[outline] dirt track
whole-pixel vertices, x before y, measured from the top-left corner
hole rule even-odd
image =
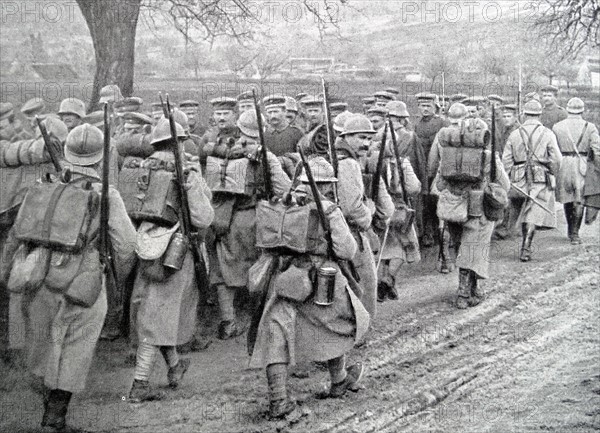
[[[171,392],[167,401],[133,405],[121,400],[131,384],[133,370],[123,366],[123,344],[101,344],[87,390],[73,401],[70,420],[73,425],[95,431],[154,432],[297,432],[316,431],[339,432],[531,432],[542,431],[587,432],[600,429],[600,298],[598,279],[600,246],[597,223],[583,229],[584,246],[572,247],[563,234],[566,228],[536,234],[534,261],[526,265],[517,261],[518,240],[495,242],[491,256],[492,268],[498,276],[483,283],[489,297],[478,307],[458,311],[451,305],[457,280],[456,272],[445,277],[433,271],[435,251],[427,250],[422,264],[404,270],[406,278],[400,285],[400,301],[382,303],[368,344],[351,354],[351,359],[361,359],[368,369],[361,391],[339,400],[319,400],[314,395],[327,386],[327,373],[311,365],[301,368],[310,372],[310,378],[291,378],[290,387],[308,415],[295,424],[267,422],[266,382],[264,372],[246,369],[245,337],[226,342],[216,341],[205,351],[192,355],[192,367],[179,390]],[[41,418],[41,400],[24,386],[24,373],[12,370],[2,380],[0,431],[34,431]],[[161,364],[151,381],[166,387],[165,367]]]

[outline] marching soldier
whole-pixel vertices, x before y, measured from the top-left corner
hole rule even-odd
[[[72,394],[83,391],[94,353],[107,310],[106,290],[101,282],[101,267],[97,248],[93,242],[84,250],[89,264],[82,267],[87,273],[82,280],[74,279],[67,293],[72,297],[66,297],[62,292],[50,291],[45,281],[28,308],[34,330],[32,348],[29,361],[32,374],[39,381],[44,400],[44,412],[42,425],[57,431],[70,431],[66,425],[66,417]],[[72,182],[89,181],[96,192],[100,195],[101,187],[99,172],[103,157],[103,133],[96,128],[86,124],[74,128],[66,139],[65,158],[72,174]],[[110,210],[108,223],[118,277],[128,273],[133,262],[135,239],[135,231],[126,213],[123,202],[118,192],[111,187],[109,191],[109,202]],[[90,298],[91,306],[85,307],[70,300],[78,292],[88,293],[93,292],[96,299]]]
[[[363,365],[359,363],[346,366],[347,354],[362,337],[368,328],[369,316],[361,302],[348,286],[347,282],[334,261],[327,260],[323,253],[328,247],[324,246],[313,253],[287,255],[283,253],[273,253],[276,267],[270,281],[264,309],[256,330],[252,335],[256,335],[255,341],[249,340],[250,368],[265,368],[269,391],[269,419],[297,419],[302,415],[287,390],[288,366],[304,361],[318,361],[327,363],[331,384],[329,390],[323,397],[336,398],[342,397],[350,390],[355,389],[363,374]],[[325,215],[331,228],[331,236],[334,253],[339,259],[348,260],[353,258],[357,249],[357,244],[340,210],[334,204],[332,183],[338,181],[333,175],[333,167],[322,157],[314,157],[308,162],[319,192]],[[334,292],[328,305],[316,305],[320,300],[311,296],[312,286],[303,285],[302,281],[310,281],[309,273],[321,268],[335,272]],[[302,183],[292,193],[289,198],[300,203],[307,204],[315,200],[309,187],[307,175],[303,172],[299,178]]]
[[[502,125],[499,133],[500,138],[497,142],[499,155],[502,157],[506,143],[510,135],[521,126],[518,120],[518,107],[514,104],[507,104],[502,107]],[[513,236],[513,231],[519,212],[512,207],[509,201],[509,206],[505,209],[502,221],[496,224],[494,233],[494,237],[500,239],[505,239]]]
[[[303,107],[306,114],[307,119],[307,132],[309,132],[316,127],[324,123],[325,117],[322,97],[309,96],[305,96],[300,102]]]
[[[252,91],[247,91],[238,95],[236,98],[238,102],[238,109],[240,114],[246,111],[253,110],[254,110],[253,93]]]
[[[562,158],[554,133],[541,124],[542,107],[539,102],[532,100],[523,106],[524,120],[523,125],[510,135],[505,147],[503,157],[504,168],[509,175],[514,188],[511,192],[511,205],[520,211],[517,222],[522,223],[522,244],[520,254],[520,261],[525,262],[530,261],[532,256],[532,242],[536,228],[556,228],[555,199],[555,180],[554,176],[558,173]]]
[[[76,127],[84,123],[83,120],[86,116],[86,110],[84,102],[76,98],[70,98],[62,101],[58,112],[59,117],[63,121],[70,131]]]
[[[375,99],[374,106],[384,107],[391,101],[395,100],[395,95],[386,91],[378,91],[373,94],[373,98]]]
[[[348,104],[345,102],[333,102],[329,104],[331,119],[335,118],[335,117],[348,109]]]
[[[286,113],[286,118],[289,124],[297,128],[302,132],[306,130],[306,123],[304,113],[300,112],[299,108],[298,103],[294,98],[290,97],[286,97],[285,107]]]
[[[29,127],[33,134],[33,138],[37,138],[40,134],[38,126],[35,117],[38,116],[43,119],[45,117],[46,105],[43,99],[39,98],[33,98],[25,102],[25,103],[21,108],[21,113],[28,119],[29,123]]]
[[[494,223],[487,218],[486,205],[482,194],[477,194],[488,185],[492,159],[494,156],[497,172],[497,179],[491,180],[496,182],[505,198],[510,185],[507,175],[502,166],[500,158],[492,155],[490,150],[486,150],[485,139],[477,135],[471,139],[471,146],[479,146],[468,148],[463,146],[463,152],[470,150],[480,159],[483,151],[483,169],[479,174],[474,175],[469,164],[465,165],[454,159],[454,149],[462,144],[461,136],[463,129],[462,124],[467,120],[467,109],[463,104],[455,103],[449,109],[450,126],[442,129],[436,138],[435,148],[441,161],[431,189],[439,193],[438,210],[440,219],[446,220],[448,229],[456,254],[456,265],[459,269],[459,281],[456,302],[456,307],[462,309],[478,305],[484,298],[483,290],[478,285],[478,280],[488,278],[489,274],[489,249]],[[447,197],[452,197],[463,202],[465,211],[463,215],[453,215],[454,208],[446,206]],[[487,127],[482,120],[470,121],[474,130],[486,131]],[[459,158],[466,157],[464,153]]]
[[[435,113],[439,110],[439,104],[437,95],[425,93],[421,93],[416,96],[421,117],[415,125],[414,129],[417,139],[417,143],[422,148],[425,155],[428,159],[434,138],[441,128],[448,125],[447,121],[443,120],[440,116]],[[422,183],[423,205],[423,229],[421,243],[421,247],[429,247],[433,246],[437,237],[438,225],[438,219],[436,215],[436,198],[430,194],[428,187],[431,185],[431,179],[425,184]]]
[[[24,196],[30,186],[35,184],[41,173],[56,171],[53,166],[45,149],[43,140],[40,136],[35,139],[22,139],[20,134],[15,131],[11,122],[12,110],[6,111],[7,105],[12,108],[12,104],[1,104],[0,109],[4,116],[0,116],[0,122],[3,140],[0,140],[0,195],[0,249],[6,257],[13,257],[14,251],[9,248],[8,238],[10,229],[13,225]],[[9,345],[9,321],[13,321],[15,317],[9,316],[10,304],[19,301],[15,298],[11,301],[5,281],[0,281],[0,359],[11,361],[13,357],[14,349],[20,349]],[[68,133],[66,125],[56,117],[46,117],[43,121],[52,144],[58,149],[62,149]],[[21,300],[21,309],[25,323],[25,332],[28,333],[30,329],[27,309],[30,299]],[[7,266],[10,260],[4,260],[0,265]],[[26,337],[26,343],[30,344],[30,339]]]
[[[245,330],[245,325],[236,319],[234,304],[236,293],[247,287],[248,270],[258,258],[259,252],[256,246],[256,205],[259,199],[265,198],[264,181],[258,182],[253,181],[252,190],[245,194],[229,192],[220,188],[220,173],[215,172],[212,166],[207,168],[207,182],[213,190],[213,205],[215,212],[215,221],[208,235],[214,238],[214,242],[207,243],[211,260],[210,267],[210,284],[216,285],[221,319],[218,330],[218,337],[223,340],[229,339],[242,334]],[[257,142],[259,133],[255,110],[243,112],[237,123],[241,136],[233,145],[221,141],[213,150],[211,155],[231,160],[246,160],[248,169],[254,172],[254,179],[260,176],[262,163]],[[289,190],[290,182],[277,158],[269,151],[268,156],[272,184],[275,195],[280,196]],[[239,173],[235,173],[238,182],[246,182]]]
[[[358,251],[354,257],[353,262],[363,290],[361,301],[372,318],[376,316],[377,296],[377,280],[375,262],[369,238],[369,232],[374,219],[378,220],[378,224],[386,225],[393,210],[393,204],[382,178],[380,181],[380,195],[377,203],[368,203],[365,197],[365,188],[362,175],[361,161],[367,153],[370,142],[375,133],[371,123],[365,115],[357,114],[348,118],[340,135],[336,141],[336,146],[339,162],[339,172],[338,193],[339,205],[350,228],[358,244]]]
[[[369,109],[373,107],[375,103],[375,98],[373,97],[364,97],[366,98],[362,98],[362,102],[363,114],[367,114]]]
[[[415,132],[409,130],[409,119],[410,115],[406,108],[406,104],[401,101],[392,101],[387,106],[390,118],[394,127],[398,146],[398,155],[403,158],[407,158],[419,182],[419,191],[410,197],[415,211],[415,222],[418,236],[421,237],[424,231],[423,224],[423,196],[420,191],[427,190],[428,186],[427,157],[419,141],[417,140]]]
[[[583,243],[579,236],[579,231],[584,215],[583,207],[585,178],[588,166],[588,155],[592,152],[592,148],[598,148],[600,141],[598,130],[595,125],[582,119],[582,114],[585,109],[583,101],[578,98],[571,98],[567,105],[568,118],[553,125],[553,131],[556,135],[559,148],[563,157],[557,177],[556,200],[563,204],[568,228],[568,236],[573,246]]]
[[[263,99],[263,104],[268,125],[264,133],[264,139],[269,151],[278,157],[295,152],[298,143],[304,134],[300,129],[290,124],[286,117],[286,108],[285,110],[286,98],[282,95],[269,95]]]
[[[132,296],[132,303],[138,304],[136,323],[138,343],[134,380],[129,395],[129,401],[138,402],[162,398],[162,394],[151,389],[148,381],[158,352],[162,353],[168,368],[167,376],[170,388],[176,388],[190,365],[189,359],[180,359],[175,346],[191,341],[195,332],[197,303],[199,296],[194,268],[193,253],[186,247],[180,269],[168,268],[163,263],[173,236],[177,235],[181,222],[180,218],[177,224],[171,226],[148,221],[142,221],[137,233],[136,252],[140,260]],[[187,192],[191,225],[197,229],[205,229],[213,222],[214,213],[211,206],[211,193],[196,166],[192,164],[185,169],[185,188]],[[161,119],[152,133],[152,145],[155,152],[141,164],[158,170],[172,171],[175,162],[172,138],[168,119]],[[181,125],[175,123],[177,138],[185,138],[186,135]],[[179,208],[175,213],[179,219],[181,214]],[[163,200],[157,196],[155,200]]]
[[[556,86],[550,85],[546,85],[541,88],[541,102],[543,105],[543,110],[540,121],[544,127],[552,130],[553,126],[558,122],[566,119],[568,115],[565,109],[557,104],[557,97],[559,90]]]
[[[373,106],[368,110],[366,114],[372,125],[376,133],[374,140],[381,140],[383,131],[388,113],[387,107]]]
[[[236,125],[237,115],[236,106],[237,108],[237,100],[229,97],[219,97],[211,100],[210,102],[213,108],[213,118],[215,126],[206,131],[202,137],[199,152],[200,161],[202,168],[202,172],[206,174],[205,166],[207,156],[212,153],[213,149],[219,144],[223,142],[230,142],[231,146],[240,136],[239,130]]]
[[[179,109],[187,116],[188,120],[189,135],[194,142],[201,140],[202,135],[206,132],[206,128],[200,123],[199,112],[200,103],[195,100],[187,100],[179,103]]]

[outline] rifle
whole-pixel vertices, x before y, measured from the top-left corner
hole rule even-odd
[[[169,113],[168,109],[163,100],[161,91],[160,93],[159,91],[159,98],[163,112],[164,117],[167,119],[169,118]]]
[[[327,249],[329,258],[337,263],[341,272],[347,280],[350,287],[357,297],[361,298],[363,292],[355,277],[350,263],[347,261],[339,259],[335,254],[329,221],[325,215],[320,194],[303,150],[300,145],[299,150],[302,163],[305,170],[317,209],[319,220],[325,232],[325,236],[327,244]]]
[[[124,304],[124,291],[118,282],[113,255],[112,243],[110,239],[108,222],[110,213],[109,198],[110,147],[110,126],[108,110],[108,104],[104,103],[104,135],[103,152],[102,175],[102,185],[100,201],[100,222],[99,245],[99,256],[105,280],[105,285],[107,293],[107,301],[109,306],[106,322],[106,338],[111,339],[117,338],[120,334],[119,323],[118,317],[121,313],[121,309]]]
[[[532,201],[532,202],[540,207],[551,215],[554,215],[554,212],[549,209],[538,200],[525,192],[524,190],[517,186],[513,184],[511,184],[511,188],[515,189],[515,190],[528,199]]]
[[[404,174],[402,166],[402,161],[400,156],[397,142],[397,138],[393,126],[392,120],[388,118],[388,123],[391,135],[393,152],[395,157],[398,168],[399,179],[404,200],[409,207],[412,208],[411,198],[407,194]]]
[[[50,157],[52,163],[57,173],[62,172],[62,167],[60,164],[56,149],[51,142],[46,128],[41,119],[36,114],[35,118],[39,128],[44,141],[45,147]]]
[[[381,178],[383,168],[385,148],[387,137],[388,126],[386,122],[384,129],[377,163],[376,170],[373,177],[372,184],[372,199],[375,204],[377,204],[379,193],[380,180]]]
[[[263,174],[267,199],[269,200],[274,196],[270,170],[270,166],[268,160],[268,150],[264,138],[264,133],[260,108],[258,104],[256,95],[256,91],[255,89],[252,90],[254,106],[257,120],[258,131],[259,135],[259,140],[261,148],[262,164]]]
[[[329,88],[323,77],[321,77],[322,89],[324,102],[325,120],[329,153],[331,163],[334,171],[334,176],[338,178],[339,168],[337,154],[335,147],[334,138],[333,125],[331,121],[331,117],[329,105]],[[336,203],[338,202],[338,197],[337,184],[334,184],[334,195]]]
[[[522,102],[522,66],[520,62],[519,64],[518,84],[517,103],[517,119],[521,120]]]
[[[197,232],[193,232],[187,192],[185,188],[185,176],[179,141],[177,136],[176,127],[169,100],[169,96],[167,93],[166,98],[166,104],[163,104],[163,108],[166,112],[169,123],[173,145],[173,151],[175,159],[175,168],[180,206],[180,211],[182,223],[182,234],[187,240],[192,252],[196,281],[200,294],[204,293],[201,288],[208,284],[208,278],[204,261],[198,245],[199,241]],[[159,96],[162,104],[162,95]]]
[[[495,182],[497,177],[496,156],[497,147],[496,138],[496,109],[492,105],[492,114],[491,123],[492,121],[491,130],[491,150],[492,154],[491,158],[490,179],[491,182]]]

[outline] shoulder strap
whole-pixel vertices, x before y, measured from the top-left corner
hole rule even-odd
[[[588,126],[589,122],[586,121],[580,136],[575,146],[575,153],[576,151],[578,155],[579,153],[578,148],[581,143],[583,139]]]

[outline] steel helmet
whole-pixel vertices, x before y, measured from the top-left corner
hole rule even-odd
[[[102,160],[104,135],[97,127],[87,124],[83,124],[76,127],[68,134],[64,150],[66,161],[75,165],[86,166],[94,165]]]
[[[58,113],[59,115],[66,114],[72,114],[76,115],[82,119],[86,116],[86,110],[84,102],[79,99],[75,98],[69,98],[63,100],[60,105]]]
[[[164,141],[171,140],[171,133],[169,120],[164,117],[160,119],[152,132],[151,139],[151,145],[153,145]],[[176,132],[178,138],[185,138],[187,137],[184,130],[179,123],[175,122]]]
[[[375,134],[376,132],[373,128],[371,121],[365,116],[361,114],[355,114],[347,119],[344,124],[343,130],[340,134],[340,136],[346,136],[344,135],[363,133]]]

